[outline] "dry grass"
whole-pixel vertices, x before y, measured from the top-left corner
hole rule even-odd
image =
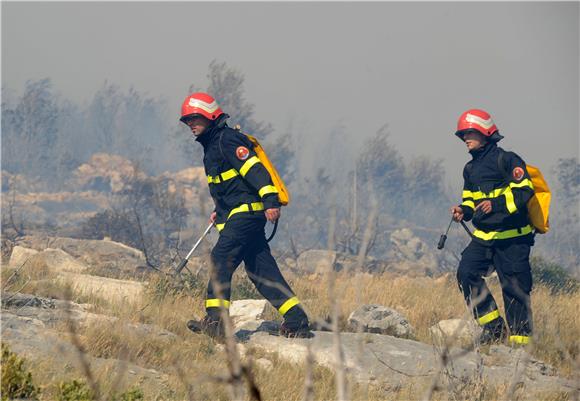
[[[94,323],[78,330],[79,339],[86,353],[94,357],[120,359],[168,375],[169,379],[157,393],[145,393],[145,399],[161,399],[184,400],[195,394],[195,399],[225,400],[229,398],[226,384],[218,380],[226,376],[227,368],[224,354],[210,338],[200,335],[192,335],[184,325],[188,319],[204,316],[203,301],[205,293],[205,279],[192,280],[185,289],[163,278],[150,279],[142,301],[135,304],[110,302],[99,298],[97,294],[89,298],[72,292],[72,301],[97,303],[99,312],[121,318],[117,323]],[[415,330],[417,340],[430,343],[428,328],[441,320],[465,316],[466,308],[453,276],[442,277],[438,279],[401,277],[387,274],[378,275],[339,273],[336,277],[336,291],[341,296],[337,299],[328,298],[325,277],[287,276],[292,286],[314,319],[324,319],[330,316],[332,307],[337,301],[341,312],[340,325],[345,328],[348,315],[361,304],[379,304],[395,308],[405,315]],[[577,307],[580,303],[580,293],[552,295],[549,289],[538,286],[532,296],[535,324],[535,342],[531,352],[534,356],[558,368],[562,374],[569,376],[573,374],[579,358],[579,345],[580,321],[577,316]],[[305,366],[291,364],[269,354],[267,358],[274,362],[271,371],[254,367],[255,379],[264,399],[289,400],[302,400],[304,395]],[[27,265],[16,277],[6,281],[15,272],[2,268],[3,289],[14,290],[24,285],[22,292],[61,298],[66,289],[52,282],[53,275],[48,271]],[[429,384],[396,388],[379,385],[365,386],[351,384],[352,400],[404,400],[420,398]],[[452,394],[446,391],[434,392],[434,400],[462,399],[492,400],[505,398],[507,389],[480,383],[471,383]],[[333,400],[336,396],[333,371],[319,366],[314,366],[315,400]],[[146,323],[155,325],[175,333],[176,337],[171,339],[140,335],[127,328],[126,323]],[[54,392],[55,381],[67,376],[62,371],[50,379],[49,371],[40,364],[32,373],[42,378],[48,400]],[[236,273],[234,299],[254,295],[243,274]],[[112,380],[107,370],[95,373],[106,395]],[[567,399],[565,394],[550,393],[541,399],[557,401]],[[493,294],[501,294],[498,283],[491,281]],[[253,360],[264,355],[254,349]],[[67,377],[79,377],[72,372]],[[269,315],[276,317],[273,308]],[[501,295],[497,299],[501,306]]]

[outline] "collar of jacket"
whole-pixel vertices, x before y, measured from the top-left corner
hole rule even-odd
[[[498,147],[497,146],[495,142],[487,142],[484,146],[478,149],[470,151],[469,152],[472,156],[474,160],[483,158],[486,155],[494,149]]]
[[[219,131],[223,128],[227,126],[226,122],[230,115],[224,113],[209,127],[206,130],[206,131],[195,139],[198,142],[205,148],[209,145],[216,136]]]

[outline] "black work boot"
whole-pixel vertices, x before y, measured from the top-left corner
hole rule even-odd
[[[500,317],[482,326],[483,331],[479,339],[480,345],[484,345],[499,344],[505,341],[507,337],[507,331],[504,319]]]
[[[206,315],[201,321],[191,320],[187,322],[187,326],[192,332],[205,334],[217,340],[223,340],[225,333],[223,323],[220,319],[216,319]]]
[[[314,337],[314,333],[310,329],[309,325],[303,326],[295,326],[289,325],[286,321],[280,326],[279,333],[283,336],[289,338],[310,338]]]
[[[284,321],[280,327],[279,331],[280,335],[290,338],[312,338],[314,335],[310,328],[308,318],[302,308],[298,306],[295,306],[287,312],[284,317]]]

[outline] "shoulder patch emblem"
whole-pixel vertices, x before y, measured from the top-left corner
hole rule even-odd
[[[236,150],[236,155],[239,160],[245,160],[248,158],[249,154],[249,149],[243,146],[239,146]]]
[[[515,167],[517,168],[514,168],[512,174],[513,178],[517,181],[519,181],[523,178],[525,173],[524,172],[523,168],[519,167]]]

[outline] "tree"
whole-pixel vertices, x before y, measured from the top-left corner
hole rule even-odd
[[[24,93],[17,103],[14,109],[2,109],[2,119],[3,137],[9,136],[9,140],[3,141],[2,154],[4,167],[10,172],[25,174],[30,176],[48,178],[57,166],[57,161],[54,156],[54,151],[57,147],[59,110],[57,97],[53,94],[51,82],[48,78],[36,81],[26,81]]]

